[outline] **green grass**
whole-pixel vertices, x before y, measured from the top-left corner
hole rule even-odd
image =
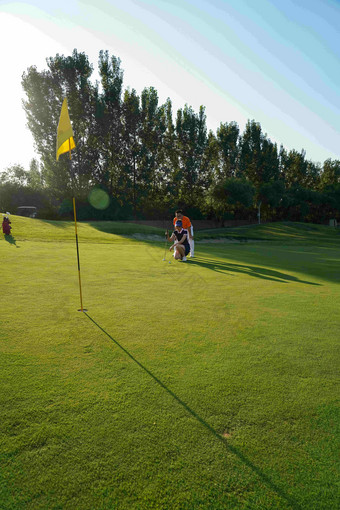
[[[77,222],[77,228],[80,243],[89,241],[99,243],[126,242],[132,234],[161,235],[164,237],[164,229],[130,223],[114,222],[98,222],[89,223]],[[68,221],[60,221],[32,219],[18,216],[11,216],[13,223],[15,220],[15,232],[12,230],[13,237],[17,240],[24,241],[70,241],[74,242],[75,236],[75,231],[74,222]]]
[[[79,313],[79,293],[73,224],[26,219],[13,216],[13,239],[0,237],[0,250],[3,270],[1,279],[0,358],[1,381],[0,392],[0,509],[306,509],[333,509],[339,506],[337,453],[339,446],[338,367],[340,252],[337,231],[313,225],[275,224],[233,229],[233,236],[242,236],[251,242],[196,244],[197,257],[186,264],[163,262],[164,243],[134,240],[132,233],[159,234],[163,230],[117,223],[80,224],[78,229],[84,305],[89,312]],[[222,232],[203,232],[201,238],[219,236]]]
[[[242,241],[258,240],[265,241],[269,241],[273,243],[284,243],[320,245],[321,244],[340,244],[340,230],[321,225],[292,222],[282,222],[280,223],[268,223],[260,225],[252,225],[233,228],[224,228],[209,230],[199,231],[198,235],[198,239],[217,238],[221,238],[236,239]]]

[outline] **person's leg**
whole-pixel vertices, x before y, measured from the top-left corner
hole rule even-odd
[[[185,249],[184,256],[182,258],[183,261],[186,261],[187,260],[186,256],[187,257],[190,251],[190,246],[186,246]]]
[[[175,259],[178,260],[182,260],[182,259],[185,254],[185,247],[182,245],[178,244],[177,246],[176,244]]]
[[[194,233],[193,228],[192,224],[190,228],[192,238],[189,238],[190,250],[190,256],[193,257],[194,257],[194,247],[195,243],[193,237]]]

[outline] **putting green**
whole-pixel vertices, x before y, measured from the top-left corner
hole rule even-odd
[[[336,508],[336,493],[338,437],[338,393],[339,271],[340,253],[337,234],[317,226],[320,236],[297,225],[279,225],[253,230],[234,231],[234,239],[244,236],[246,243],[196,243],[196,257],[186,263],[163,261],[164,243],[121,237],[122,232],[156,235],[163,231],[119,224],[81,224],[79,230],[83,300],[88,312],[80,313],[76,254],[73,224],[13,218],[13,239],[0,239],[3,270],[2,278],[0,423],[1,443],[0,507],[5,509],[16,508],[191,508],[232,509],[255,508]],[[253,235],[267,237],[266,241],[251,241]],[[293,238],[292,229],[305,239]]]

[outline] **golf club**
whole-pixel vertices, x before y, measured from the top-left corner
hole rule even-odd
[[[166,238],[165,236],[165,241],[164,254],[163,261],[166,261],[166,257],[167,245],[167,240],[168,230],[166,230],[165,234]]]

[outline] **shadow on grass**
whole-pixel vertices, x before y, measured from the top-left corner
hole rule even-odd
[[[211,232],[221,238],[228,238],[242,241],[262,241],[273,242],[274,244],[281,243],[297,243],[301,245],[324,246],[324,245],[337,247],[339,243],[340,230],[320,225],[297,222],[270,222],[259,225],[247,225],[236,227],[230,227],[214,229]],[[201,230],[197,232],[197,240],[209,238],[209,230]]]
[[[158,236],[164,239],[164,230],[159,228],[154,227],[143,224],[141,224],[125,221],[92,221],[88,222],[90,226],[101,232],[128,238],[134,237],[135,234],[142,236],[139,240],[147,240],[147,236]]]
[[[74,221],[72,220],[48,220],[40,218],[36,218],[40,221],[51,226],[53,226],[62,229],[68,228],[70,224],[74,223]]]
[[[90,321],[96,326],[112,341],[144,371],[152,378],[174,399],[190,414],[232,453],[238,457],[240,461],[244,463],[249,468],[273,491],[295,510],[302,510],[299,504],[281,488],[277,485],[259,468],[255,465],[239,450],[228,443],[227,440],[202,418],[182,400],[159,379],[147,368],[141,363],[126,349],[97,323],[88,313],[84,312]]]
[[[16,239],[11,235],[4,235],[4,238],[8,243],[13,245],[17,247],[18,249],[19,247],[16,243]]]
[[[257,278],[283,283],[294,282],[318,286],[322,284],[301,280],[291,275],[261,267],[248,265],[234,264],[235,263],[217,261],[212,259],[207,259],[200,257],[197,259],[190,259],[190,265],[193,264],[213,270],[222,273],[242,273]]]

